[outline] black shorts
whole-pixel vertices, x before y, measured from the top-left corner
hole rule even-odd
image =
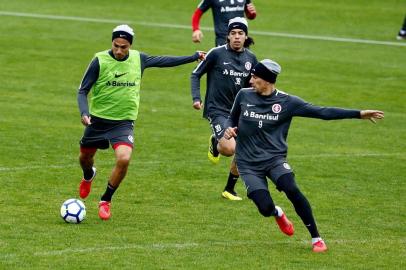
[[[228,116],[221,115],[217,115],[215,116],[210,116],[206,118],[209,120],[209,121],[212,131],[215,136],[217,140],[219,140],[223,137],[225,129],[225,125],[228,118]]]
[[[256,190],[264,189],[269,191],[267,177],[276,185],[278,179],[284,174],[293,173],[293,172],[290,166],[287,162],[285,158],[276,158],[276,159],[258,164],[250,164],[242,163],[237,161],[237,165],[239,173],[245,185],[247,191],[247,195]]]
[[[88,125],[85,129],[84,134],[80,141],[81,148],[108,149],[110,144],[114,149],[120,145],[127,145],[133,148],[134,138],[133,140],[134,128],[134,121],[130,120],[112,120],[104,119],[93,116],[91,118],[91,125]]]

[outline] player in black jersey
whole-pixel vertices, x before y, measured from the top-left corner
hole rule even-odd
[[[289,95],[276,89],[275,84],[277,76],[281,70],[280,66],[274,61],[266,59],[256,65],[252,70],[251,84],[252,88],[242,89],[236,97],[224,135],[225,140],[236,137],[236,152],[235,157],[239,172],[246,187],[248,196],[256,205],[260,213],[265,217],[274,216],[282,232],[288,235],[293,235],[294,231],[293,225],[287,218],[282,209],[274,204],[268,189],[267,177],[271,179],[279,191],[283,191],[294,206],[296,212],[300,217],[311,235],[313,252],[323,252],[327,250],[327,246],[320,236],[312,213],[311,206],[296,184],[293,172],[287,161],[287,144],[286,140],[291,121],[294,116],[308,117],[329,120],[352,118],[368,119],[374,122],[384,117],[384,112],[375,110],[353,110],[329,107],[319,107],[306,102],[298,97]]]
[[[209,9],[212,9],[214,23],[215,37],[216,35],[215,46],[225,45],[226,41],[229,20],[236,17],[244,17],[244,12],[248,19],[254,19],[256,16],[256,10],[254,5],[251,0],[202,0],[193,14],[192,19],[192,28],[193,32],[192,37],[192,41],[196,43],[201,41],[203,37],[203,33],[200,29],[200,19],[205,12]]]
[[[238,17],[230,20],[228,31],[228,44],[214,48],[208,52],[204,61],[202,61],[192,73],[191,78],[191,88],[193,103],[193,107],[198,110],[204,108],[203,117],[209,120],[213,133],[210,139],[210,149],[208,153],[209,160],[214,163],[218,163],[220,154],[227,156],[233,156],[235,148],[235,140],[223,140],[224,124],[227,119],[236,95],[241,88],[249,86],[250,75],[251,69],[257,62],[255,55],[247,48],[253,40],[248,37],[248,28],[247,21],[243,18]],[[239,175],[233,160],[228,179],[227,184],[222,194],[223,197],[232,200],[241,200],[234,190]],[[200,78],[207,73],[207,86],[205,98],[203,107],[200,92]]]

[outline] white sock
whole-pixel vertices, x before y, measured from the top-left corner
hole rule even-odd
[[[312,245],[319,241],[323,240],[322,239],[321,237],[316,237],[318,238],[312,238]]]
[[[279,206],[275,206],[275,208],[277,211],[277,216],[280,217],[282,216],[284,212],[283,211]]]

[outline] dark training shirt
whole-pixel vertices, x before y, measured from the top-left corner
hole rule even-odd
[[[203,116],[206,118],[209,116],[222,115],[228,116],[232,107],[235,97],[240,89],[249,86],[251,68],[257,64],[257,60],[254,54],[250,50],[245,49],[241,52],[233,51],[228,44],[211,49],[208,53],[205,60],[200,63],[192,73],[191,78],[191,91],[193,102],[201,101],[200,90],[200,78],[207,73],[206,95],[205,95]]]
[[[246,5],[251,3],[251,0],[202,0],[198,7],[203,13],[211,8],[214,22],[214,26],[216,37],[216,45],[221,45],[226,43],[226,39],[228,30],[228,24],[230,19],[237,17],[244,17],[244,10]]]
[[[282,157],[286,158],[288,147],[286,140],[288,135],[288,131],[293,117],[296,116],[330,120],[350,118],[360,118],[360,111],[339,108],[327,107],[319,107],[306,102],[299,97],[290,95],[276,89],[270,96],[262,96],[256,93],[253,88],[241,89],[236,98],[226,127],[238,127],[236,142],[236,162],[253,163],[268,161],[276,157]]]

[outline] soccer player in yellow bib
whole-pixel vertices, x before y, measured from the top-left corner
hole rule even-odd
[[[134,30],[127,25],[120,25],[113,29],[111,49],[96,53],[85,73],[78,91],[78,103],[81,116],[81,121],[85,128],[84,134],[80,141],[80,150],[79,161],[84,174],[80,183],[79,192],[80,197],[84,199],[89,195],[92,183],[96,175],[96,170],[94,166],[94,157],[97,149],[108,149],[110,144],[115,152],[116,161],[107,184],[106,190],[99,203],[99,217],[104,220],[108,220],[111,216],[111,201],[113,195],[126,175],[131,157],[134,140],[133,135],[134,124],[138,114],[141,80],[144,69],[152,67],[171,67],[193,62],[204,57],[205,53],[197,52],[190,56],[150,56],[144,53],[131,49],[134,38]],[[88,103],[88,93],[92,93],[89,97],[90,107]]]

